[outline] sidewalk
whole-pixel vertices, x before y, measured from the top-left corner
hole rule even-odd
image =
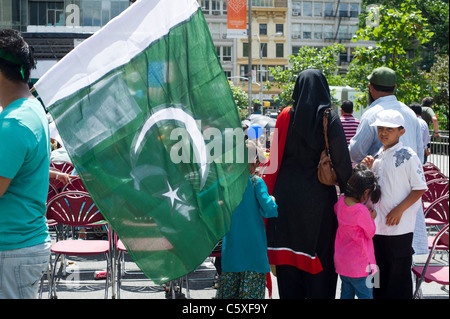
[[[67,275],[57,282],[57,293],[58,299],[103,299],[104,295],[105,279],[94,279],[94,272],[105,268],[106,263],[101,257],[73,257],[66,259],[67,269],[66,267]],[[120,293],[120,299],[172,299],[172,294],[167,294],[164,286],[157,285],[140,273],[139,269],[127,254],[126,258],[125,269],[126,273],[124,275]],[[216,273],[214,265],[211,258],[207,258],[203,264],[193,273],[189,274],[189,297],[192,299],[211,299],[215,297],[216,293],[214,286],[214,277]],[[433,283],[422,283],[423,299],[449,299],[448,293],[442,290],[440,285]],[[276,277],[271,274],[273,287],[273,299],[279,299]],[[425,263],[427,255],[414,256],[414,262],[419,263]],[[182,295],[176,294],[176,298],[187,298],[188,296],[185,284],[182,289]],[[43,299],[47,298],[48,292],[48,286],[46,280],[43,289]],[[336,299],[339,299],[340,293],[340,281],[338,280]],[[78,275],[73,272],[75,270],[84,272]],[[110,286],[108,298],[111,298],[112,291]],[[81,282],[74,281],[75,277],[81,279]],[[448,263],[448,256],[444,256],[444,260]],[[268,297],[267,288],[266,290],[266,300]],[[439,261],[440,256],[436,257]]]

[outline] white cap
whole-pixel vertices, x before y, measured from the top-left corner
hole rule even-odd
[[[376,121],[369,126],[379,126],[395,128],[396,127],[404,126],[404,119],[400,112],[399,112],[395,110],[382,110],[384,111],[380,111],[377,115]]]

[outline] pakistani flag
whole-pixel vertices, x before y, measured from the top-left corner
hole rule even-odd
[[[162,283],[182,276],[196,269],[206,258],[229,229],[232,212],[241,201],[248,180],[248,166],[245,162],[244,141],[239,117],[230,88],[220,63],[202,12],[196,0],[154,0],[138,1],[67,55],[42,77],[35,85],[37,93],[51,114],[77,171],[98,207],[121,239],[134,260],[147,276],[157,283]]]

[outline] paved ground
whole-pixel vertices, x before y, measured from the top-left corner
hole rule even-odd
[[[95,271],[104,269],[106,264],[100,257],[73,257],[66,260],[67,268],[66,267],[67,274],[58,281],[57,288],[57,293],[58,299],[100,299],[104,298],[105,279],[94,279],[94,275]],[[120,292],[120,299],[171,299],[173,295],[167,294],[164,286],[157,285],[140,273],[138,268],[132,260],[127,256],[125,266],[125,272]],[[189,280],[189,294],[186,289],[186,282],[184,282],[181,295],[175,294],[175,298],[207,299],[211,299],[215,297],[216,293],[214,286],[214,278],[216,271],[211,258],[207,258],[203,264],[193,273],[188,276]],[[448,293],[442,290],[440,285],[433,283],[423,283],[423,299],[449,299]],[[273,299],[279,299],[276,282],[276,278],[272,274],[273,290]],[[426,261],[426,255],[421,255],[414,258],[415,262],[422,263]],[[43,291],[43,298],[47,298],[48,286],[45,280]],[[338,286],[336,297],[338,300],[340,293],[340,282],[338,282]],[[444,255],[444,262],[448,262],[448,255]],[[108,299],[112,297],[112,292],[110,287]],[[436,262],[442,262],[439,255]],[[266,291],[266,298],[268,298],[267,289]],[[75,273],[81,270],[81,274]]]

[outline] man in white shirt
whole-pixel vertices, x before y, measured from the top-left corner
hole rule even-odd
[[[349,149],[352,162],[359,163],[368,155],[374,156],[383,144],[378,140],[377,128],[370,125],[376,120],[377,114],[383,110],[395,110],[401,113],[404,119],[404,123],[405,133],[399,138],[403,145],[411,148],[417,155],[422,163],[423,161],[424,153],[421,127],[414,112],[407,106],[398,100],[394,94],[397,80],[395,72],[391,69],[386,67],[381,67],[376,69],[368,76],[369,82],[369,92],[371,103],[369,109],[362,115],[360,124],[355,135],[350,142]],[[416,229],[414,233],[413,243],[413,247],[416,254],[428,254],[428,242],[425,221],[422,207],[419,207]]]

